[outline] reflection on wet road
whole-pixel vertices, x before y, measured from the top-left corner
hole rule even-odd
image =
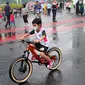
[[[51,71],[45,76],[47,77],[45,77],[40,80],[36,82],[36,85],[54,85],[58,84],[56,85],[61,85],[62,78],[62,74],[60,70],[53,70],[55,71]],[[26,81],[28,82],[26,82],[22,84],[17,84],[20,85],[35,85],[34,83],[30,82]],[[35,80],[34,79],[34,81],[35,81]]]

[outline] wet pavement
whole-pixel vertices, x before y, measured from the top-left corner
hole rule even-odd
[[[4,35],[7,36],[8,35],[8,37],[3,37],[3,40],[1,36],[1,40],[0,43],[4,41],[5,42],[4,44],[2,43],[0,47],[0,85],[85,85],[85,68],[84,70],[85,62],[85,17],[83,16],[76,16],[75,14],[71,14],[63,13],[64,14],[58,13],[57,15],[58,22],[56,23],[52,23],[51,20],[52,20],[51,17],[43,15],[42,17],[44,26],[46,29],[49,37],[50,43],[51,44],[50,47],[56,46],[61,49],[62,53],[62,61],[60,66],[58,70],[54,71],[49,71],[49,70],[44,67],[46,66],[40,66],[36,64],[33,64],[33,71],[32,76],[28,79],[26,83],[22,84],[19,84],[12,82],[9,76],[9,67],[13,60],[14,60],[23,54],[23,52],[20,47],[20,44],[18,43],[13,42],[9,42],[9,38],[12,41],[14,41],[20,37],[24,32],[24,26],[23,21],[21,18],[17,18],[16,21],[16,25],[17,27],[15,31],[16,33],[14,34],[13,35],[11,31],[9,34],[7,33]],[[29,20],[30,25],[34,16],[30,15]],[[4,23],[0,25],[0,27],[4,29]],[[11,37],[9,37],[10,34]],[[32,38],[34,38],[33,35]]]

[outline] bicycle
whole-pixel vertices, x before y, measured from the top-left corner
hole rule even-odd
[[[27,46],[26,50],[25,50],[23,55],[17,59],[10,65],[9,72],[10,77],[12,80],[13,81],[16,83],[25,83],[23,82],[27,81],[27,78],[28,80],[31,75],[33,70],[33,66],[32,63],[38,63],[38,65],[41,65],[39,66],[44,65],[47,67],[48,63],[47,61],[36,53],[36,51],[40,51],[39,52],[41,51],[37,50],[37,48],[35,48],[29,44],[32,44],[34,42],[28,41],[22,40],[24,41],[20,41],[18,42],[27,43],[28,46]],[[54,59],[54,63],[52,67],[53,68],[48,69],[50,70],[54,70],[58,68],[60,66],[62,53],[61,53],[60,49],[57,48],[57,47],[53,47],[49,49],[48,50],[45,54],[49,56],[53,61]],[[30,51],[32,54],[32,59],[34,56],[35,60],[30,60],[29,57]],[[16,73],[15,75],[16,71],[18,71],[17,75]],[[56,51],[57,55],[53,53],[55,53]],[[18,69],[15,68],[18,67]],[[20,77],[19,75],[20,73]],[[25,75],[26,73],[26,77]],[[24,78],[21,78],[22,77]]]

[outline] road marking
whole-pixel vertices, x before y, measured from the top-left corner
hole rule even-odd
[[[53,25],[57,25],[55,26],[62,24],[69,23],[82,20],[85,20],[85,17],[80,17],[82,18],[75,18],[67,20],[62,20],[58,22],[52,23],[47,24],[48,27]],[[24,30],[24,28],[11,28],[13,29],[5,30],[0,30],[0,34],[3,33],[13,32],[17,30],[16,29],[18,30],[16,31],[20,31]],[[47,28],[45,23],[43,26],[45,28]],[[33,29],[31,25],[28,30],[31,29]]]

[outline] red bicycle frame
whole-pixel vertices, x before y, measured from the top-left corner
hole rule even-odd
[[[32,54],[34,58],[35,58],[41,63],[47,63],[44,58],[40,58],[39,55],[34,51],[37,50],[37,48],[29,44],[27,48],[27,50],[31,51]],[[34,50],[34,49],[35,49],[36,50]]]

